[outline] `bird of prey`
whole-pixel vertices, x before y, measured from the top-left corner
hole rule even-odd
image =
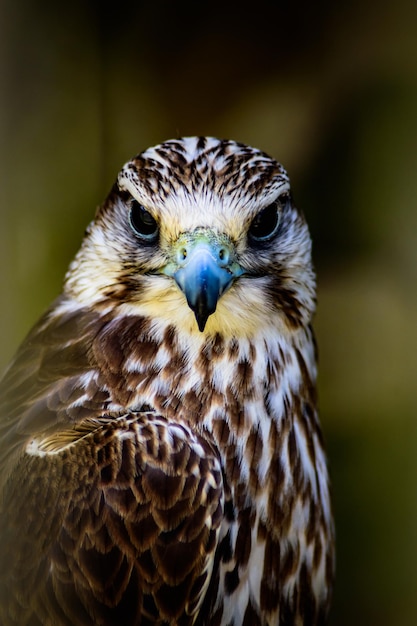
[[[316,404],[316,349],[311,323],[315,307],[315,278],[311,258],[311,238],[303,215],[293,204],[288,175],[280,164],[261,151],[236,142],[205,137],[171,140],[142,152],[124,166],[104,204],[99,209],[66,276],[63,291],[25,339],[3,377],[0,390],[0,625],[17,626],[316,626],[326,622],[334,568],[334,540],[327,468]]]

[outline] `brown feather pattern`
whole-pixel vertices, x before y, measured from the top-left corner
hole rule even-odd
[[[3,501],[2,534],[8,540],[2,551],[2,559],[10,564],[1,574],[4,591],[9,590],[15,597],[14,605],[8,609],[16,623],[25,624],[28,607],[35,611],[41,624],[104,624],[111,623],[136,624],[143,612],[152,623],[159,624],[174,620],[180,624],[193,623],[210,571],[210,556],[216,545],[222,515],[223,495],[221,466],[217,455],[207,438],[197,436],[183,425],[172,423],[153,413],[138,413],[115,418],[108,416],[83,421],[73,430],[48,438],[39,449],[50,454],[23,457],[15,473],[23,479],[20,485],[14,480],[6,485]],[[14,557],[16,542],[25,542],[17,562]],[[47,600],[54,595],[59,603],[59,612]],[[24,521],[24,528],[16,528],[14,521],[16,515]],[[9,623],[10,615],[2,615],[2,623]],[[54,524],[45,530],[45,519]],[[37,506],[35,511],[32,504],[35,497]],[[40,580],[43,587],[36,593]]]

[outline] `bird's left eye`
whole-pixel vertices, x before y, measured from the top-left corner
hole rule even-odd
[[[151,242],[155,241],[158,235],[158,224],[154,218],[140,203],[133,199],[130,210],[130,224],[136,235],[145,240]]]
[[[264,209],[255,217],[250,226],[248,233],[251,239],[255,241],[265,241],[271,238],[276,232],[278,228],[280,213],[279,214],[280,206],[279,201],[275,201]]]

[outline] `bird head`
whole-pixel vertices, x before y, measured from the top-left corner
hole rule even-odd
[[[154,321],[161,320],[192,333],[225,333],[236,336],[251,336],[259,329],[279,326],[287,331],[308,323],[314,310],[315,296],[315,280],[311,260],[311,242],[304,216],[293,206],[288,175],[280,164],[262,152],[239,143],[211,138],[190,137],[166,142],[139,154],[123,167],[112,190],[88,229],[82,246],[68,272],[65,288],[67,294],[84,306],[118,307],[124,313],[150,316]]]

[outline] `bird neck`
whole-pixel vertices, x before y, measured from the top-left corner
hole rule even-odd
[[[237,336],[225,337],[220,334],[186,333],[178,331],[174,325],[152,322],[146,317],[119,315],[109,320],[95,337],[91,347],[92,358],[104,381],[115,406],[132,409],[145,404],[176,418],[180,415],[189,422],[208,425],[222,410],[236,419],[236,429],[250,428],[255,413],[269,402],[268,412],[279,413],[290,397],[304,394],[308,402],[315,405],[315,381],[316,373],[314,343],[311,328],[283,335],[270,328],[250,338]]]

